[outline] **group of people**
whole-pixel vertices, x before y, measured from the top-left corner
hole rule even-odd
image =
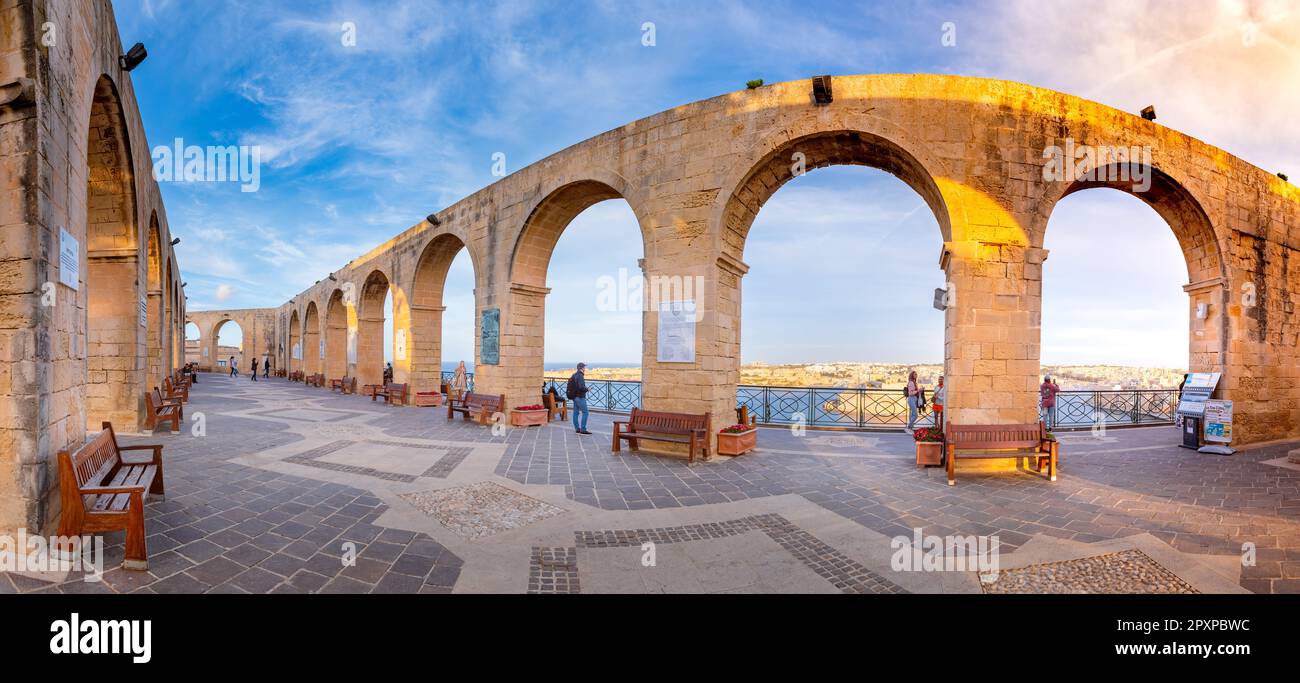
[[[920,413],[926,406],[926,390],[917,381],[917,371],[911,371],[904,389],[908,407],[908,417],[906,429],[907,433],[913,433]],[[1061,390],[1058,384],[1049,376],[1045,376],[1040,388],[1040,404],[1049,427],[1056,423],[1057,395]],[[942,428],[945,397],[944,378],[940,375],[931,400],[932,409],[935,415],[935,426]]]
[[[230,367],[229,376],[235,378],[239,377],[238,362],[236,356],[231,356],[228,361],[229,369]],[[253,382],[258,380],[259,359],[255,356],[252,361],[251,368],[250,377]],[[271,365],[269,357],[261,363],[263,378],[269,378],[269,373]]]

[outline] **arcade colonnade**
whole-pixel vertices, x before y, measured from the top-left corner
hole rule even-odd
[[[1058,200],[1080,190],[1103,186],[1139,196],[1164,218],[1176,236],[1186,259],[1191,370],[1223,372],[1218,396],[1234,400],[1238,443],[1300,436],[1300,359],[1297,355],[1300,285],[1300,188],[1210,145],[1141,117],[1065,94],[1011,82],[954,76],[871,75],[833,77],[830,103],[817,103],[811,79],[781,83],[683,105],[586,140],[518,171],[429,217],[330,274],[276,310],[278,367],[314,364],[331,376],[355,375],[364,383],[380,380],[384,295],[393,294],[395,375],[420,390],[437,388],[444,282],[454,254],[468,248],[474,269],[476,312],[476,385],[482,392],[505,393],[511,406],[536,402],[542,375],[547,266],[555,243],[574,216],[599,201],[622,197],[637,215],[644,244],[643,275],[669,283],[700,282],[695,291],[667,291],[664,301],[689,298],[696,306],[693,357],[659,361],[657,310],[643,312],[642,403],[652,409],[712,413],[715,426],[731,423],[738,379],[744,250],[748,230],[763,203],[798,172],[833,165],[869,165],[897,175],[920,195],[933,213],[945,244],[935,263],[946,273],[945,356],[949,419],[961,423],[1023,423],[1037,420],[1043,245],[1049,218]],[[1045,176],[1046,151],[1053,148],[1098,150],[1058,177]],[[1106,156],[1102,150],[1141,150],[1131,157]],[[1131,181],[1138,172],[1149,173],[1149,187]],[[593,278],[600,274],[599,255],[592,255]]]
[[[121,433],[141,429],[144,392],[158,385],[183,362],[186,307],[182,277],[159,189],[150,172],[150,155],[130,75],[120,68],[118,58],[123,50],[108,0],[37,0],[5,3],[0,9],[0,178],[19,180],[0,184],[0,535],[22,527],[33,533],[51,530],[59,515],[57,452],[80,445],[107,420]],[[40,40],[46,26],[54,26],[53,45]]]

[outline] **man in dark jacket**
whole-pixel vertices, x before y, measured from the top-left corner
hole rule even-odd
[[[569,378],[566,389],[567,396],[574,404],[573,422],[577,434],[592,434],[586,429],[589,415],[586,398],[588,391],[585,381],[584,371],[586,367],[585,363],[579,363],[574,374]]]

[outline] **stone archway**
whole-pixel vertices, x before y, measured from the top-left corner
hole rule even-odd
[[[303,320],[302,336],[303,340],[302,347],[303,371],[309,375],[321,372],[323,349],[321,345],[320,328],[320,317],[317,311],[316,303],[313,301],[308,303]]]
[[[349,320],[348,309],[353,307],[346,304],[343,290],[334,289],[327,303],[324,324],[324,343],[325,355],[323,371],[329,379],[337,379],[349,374],[348,354],[347,350],[348,342]]]
[[[382,382],[385,363],[384,343],[385,301],[390,291],[390,279],[383,271],[376,269],[369,274],[364,282],[359,296],[356,371],[359,384],[377,384]]]
[[[122,431],[136,430],[142,402],[142,376],[146,359],[146,336],[141,328],[147,326],[147,302],[140,296],[139,233],[136,223],[135,175],[123,109],[116,85],[105,75],[96,83],[89,121],[87,146],[86,243],[87,267],[86,278],[86,426],[89,431],[99,431],[101,422],[109,421]]]
[[[301,371],[303,366],[304,349],[302,343],[302,331],[298,313],[295,309],[290,317],[288,332],[289,352],[289,358],[287,367],[290,372]]]
[[[409,379],[419,391],[437,390],[441,382],[443,320],[445,283],[453,261],[466,246],[459,236],[445,232],[430,240],[421,253],[416,266],[409,306],[411,338],[408,342],[408,359],[397,358],[395,367],[409,370]],[[470,254],[476,282],[478,269]]]

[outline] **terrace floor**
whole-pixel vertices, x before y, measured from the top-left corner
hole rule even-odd
[[[911,438],[902,434],[762,429],[756,453],[689,465],[680,457],[610,452],[610,415],[591,414],[591,436],[577,436],[569,425],[508,429],[502,435],[434,408],[397,408],[277,379],[252,381],[205,373],[192,391],[183,433],[122,437],[123,443],[164,443],[167,495],[146,510],[150,567],[145,573],[121,570],[122,534],[109,535],[104,580],[87,582],[79,575],[0,573],[0,592],[539,592],[786,592],[809,593],[941,592],[1300,592],[1300,467],[1285,460],[1295,442],[1218,457],[1179,448],[1176,428],[1162,427],[1062,434],[1061,473],[1054,484],[1028,471],[987,471],[959,462],[957,487],[948,487],[942,470],[914,468]],[[911,541],[916,535],[998,538],[997,573],[981,577],[973,565],[929,572],[924,565],[899,568],[898,536]],[[206,434],[192,432],[199,414]]]

